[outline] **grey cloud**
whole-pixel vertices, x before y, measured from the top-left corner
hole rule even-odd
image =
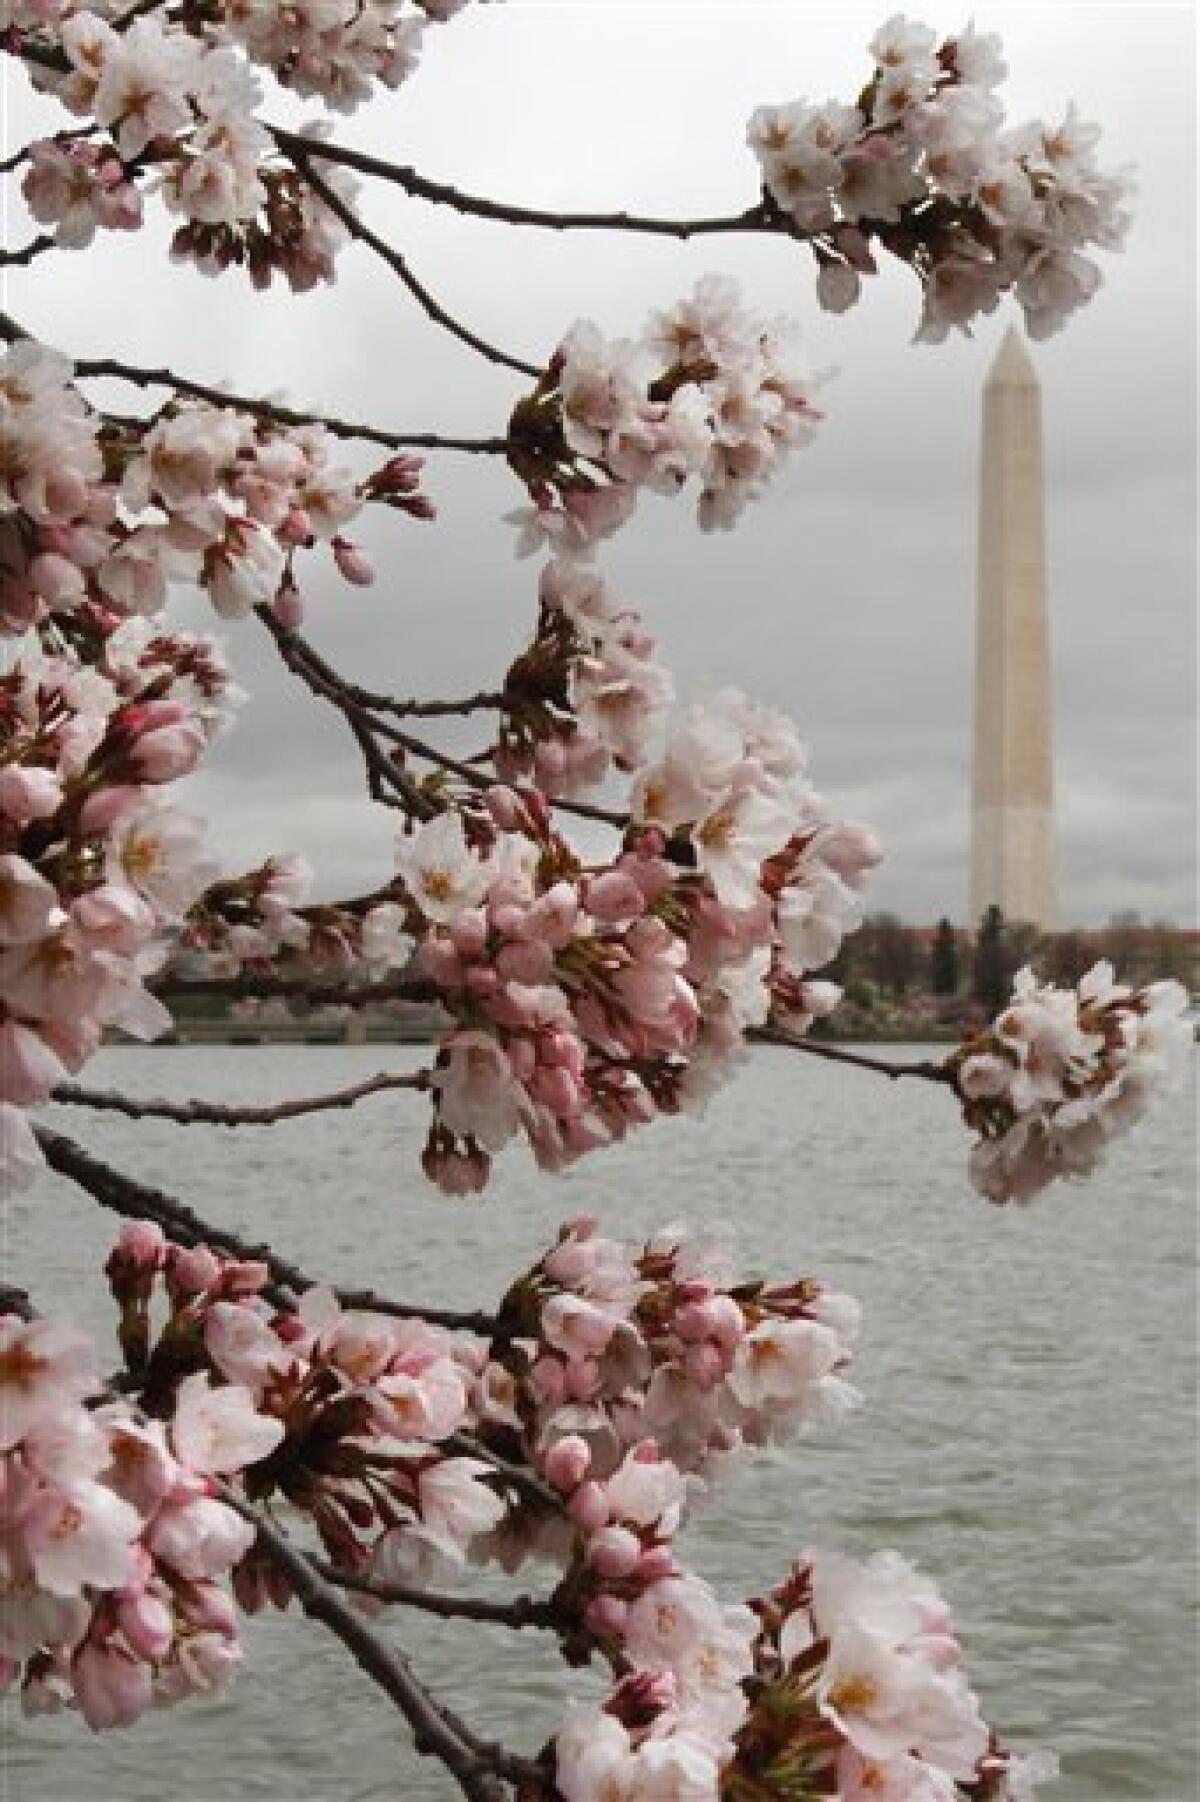
[[[689,502],[644,502],[638,520],[601,554],[620,589],[641,604],[682,684],[734,681],[795,713],[812,748],[814,779],[837,807],[877,822],[890,848],[871,900],[918,919],[965,907],[980,386],[1006,317],[939,349],[910,346],[919,296],[907,271],[885,270],[853,313],[833,322],[814,307],[811,261],[791,243],[726,237],[693,243],[504,230],[372,188],[362,204],[451,311],[491,338],[538,360],[580,312],[626,332],[712,267],[738,274],[758,306],[802,317],[814,365],[841,367],[825,394],[826,426],[732,535],[701,536]],[[1035,354],[1044,392],[1062,881],[1067,915],[1093,921],[1122,906],[1189,919],[1194,895],[1195,320],[1192,19],[1174,9],[992,9],[976,21],[1005,35],[1011,116],[1053,115],[1072,94],[1104,125],[1109,158],[1139,164],[1142,194],[1127,256],[1106,260],[1105,286],[1091,308]],[[755,183],[743,142],[745,117],[761,100],[854,91],[870,31],[887,6],[585,3],[474,8],[430,40],[424,69],[399,95],[337,126],[340,137],[480,191],[554,205],[716,212],[746,205]],[[166,228],[155,222],[139,240],[101,242],[86,261],[48,258],[11,280],[10,308],[64,348],[159,361],[397,428],[498,431],[522,385],[432,330],[388,274],[352,247],[332,293],[251,297],[237,276],[213,284],[165,264]],[[502,465],[447,456],[431,459],[426,483],[442,514],[432,529],[378,513],[362,525],[381,580],[362,594],[317,571],[306,583],[313,637],[348,674],[401,691],[460,691],[492,680],[533,619],[536,566],[515,561],[504,514],[524,498]],[[227,633],[241,676],[256,698],[196,792],[239,860],[294,842],[324,865],[326,893],[377,880],[393,826],[358,802],[359,764],[327,709],[294,695],[252,624]],[[943,28],[961,23],[961,7],[938,0],[917,10]],[[13,94],[13,136],[38,109]]]

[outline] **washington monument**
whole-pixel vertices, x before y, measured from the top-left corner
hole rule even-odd
[[[980,491],[971,860],[969,905],[972,924],[994,903],[1008,919],[1052,930],[1056,919],[1052,755],[1052,708],[1046,604],[1040,392],[1037,377],[1020,335],[1010,326],[989,372],[984,389]]]

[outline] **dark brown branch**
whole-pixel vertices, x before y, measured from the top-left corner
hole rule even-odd
[[[0,249],[0,267],[28,266],[34,259],[55,247],[56,241],[53,237],[46,234],[41,234],[28,242],[18,250]]]
[[[437,802],[428,795],[380,748],[375,735],[381,730],[378,722],[355,700],[339,676],[326,665],[319,664],[301,635],[283,627],[267,605],[258,605],[254,612],[271,634],[286,666],[316,695],[328,701],[342,713],[362,752],[371,799],[400,807],[418,818],[429,818],[440,810]]]
[[[417,301],[429,319],[490,362],[538,380],[543,373],[541,367],[514,356],[487,341],[454,318],[414,274],[403,257],[378,234],[368,227],[334,189],[312,167],[311,155],[321,141],[284,134],[290,140],[285,150],[288,159],[325,205],[340,221],[353,239],[365,245],[389,267]]]
[[[113,1168],[67,1136],[38,1125],[34,1130],[48,1166],[76,1183],[105,1208],[129,1219],[151,1219],[170,1237],[185,1245],[205,1244],[236,1259],[266,1263],[274,1286],[266,1292],[276,1306],[292,1309],[298,1296],[316,1285],[316,1280],[275,1252],[269,1245],[251,1243],[226,1229],[215,1226],[172,1197]],[[490,1336],[496,1325],[494,1317],[482,1312],[456,1311],[397,1302],[367,1289],[332,1289],[342,1308],[365,1310],[402,1318],[419,1318],[447,1328]]]
[[[311,1557],[310,1563],[325,1579],[343,1589],[369,1596],[383,1603],[409,1607],[445,1619],[463,1619],[504,1626],[516,1630],[530,1628],[553,1629],[557,1621],[551,1603],[526,1595],[520,1595],[507,1601],[442,1593],[345,1571],[325,1560]]]
[[[256,1528],[258,1549],[283,1573],[306,1615],[322,1623],[346,1647],[360,1667],[395,1703],[410,1727],[417,1753],[440,1759],[470,1802],[506,1802],[506,1782],[538,1782],[542,1775],[537,1765],[477,1737],[439,1704],[415,1675],[406,1656],[385,1641],[327,1578],[264,1513],[251,1507],[228,1485],[217,1484],[219,1496]]]
[[[183,1124],[204,1124],[234,1127],[245,1125],[269,1125],[318,1112],[349,1109],[365,1098],[383,1092],[405,1089],[424,1090],[429,1086],[429,1071],[421,1070],[409,1074],[381,1073],[345,1089],[261,1106],[232,1106],[195,1098],[180,1102],[157,1098],[138,1098],[116,1091],[99,1091],[72,1084],[62,1084],[52,1093],[54,1102],[119,1113],[133,1119],[160,1118]]]
[[[954,1072],[944,1064],[932,1061],[895,1062],[847,1050],[841,1047],[797,1036],[777,1027],[768,1026],[748,1028],[746,1037],[752,1041],[795,1050],[805,1054],[873,1071],[885,1075],[894,1080],[904,1077],[916,1077],[927,1081],[955,1086]]]
[[[337,164],[401,187],[406,193],[436,205],[444,205],[461,214],[511,225],[523,225],[558,231],[583,229],[655,235],[684,240],[695,236],[781,232],[786,224],[762,201],[739,213],[701,218],[653,217],[622,211],[554,211],[493,200],[423,176],[411,166],[400,165],[327,139],[314,140],[271,126],[274,141],[289,158],[297,153]]]
[[[219,408],[237,411],[284,426],[318,425],[335,438],[373,443],[389,449],[449,449],[473,454],[506,455],[510,445],[504,437],[456,437],[427,432],[399,432],[294,408],[275,402],[234,392],[179,375],[164,366],[146,367],[107,357],[103,358],[72,358],[76,378],[118,380],[140,387],[166,387],[187,398],[200,400]],[[0,311],[0,337],[9,343],[31,336],[12,316]]]

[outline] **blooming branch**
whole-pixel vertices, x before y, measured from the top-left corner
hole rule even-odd
[[[405,1089],[422,1090],[428,1087],[430,1072],[423,1070],[407,1074],[381,1073],[349,1087],[319,1095],[292,1098],[278,1103],[258,1106],[221,1104],[195,1098],[182,1102],[133,1097],[117,1091],[98,1091],[72,1084],[59,1085],[51,1097],[57,1103],[122,1114],[130,1119],[159,1118],[182,1124],[214,1124],[229,1127],[244,1125],[271,1125],[313,1113],[351,1108],[368,1096]]]

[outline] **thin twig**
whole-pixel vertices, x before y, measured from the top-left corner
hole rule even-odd
[[[552,1603],[526,1595],[520,1595],[507,1601],[437,1592],[344,1570],[327,1561],[313,1556],[309,1560],[314,1569],[328,1581],[343,1589],[369,1596],[382,1603],[404,1606],[445,1619],[464,1619],[503,1626],[516,1630],[528,1628],[553,1629],[557,1623]]]
[[[777,1027],[769,1026],[748,1028],[746,1036],[749,1040],[795,1050],[805,1054],[884,1074],[893,1080],[905,1077],[915,1077],[936,1083],[954,1085],[955,1075],[945,1064],[932,1061],[895,1062],[847,1050],[838,1046],[797,1036]]]
[[[56,247],[56,239],[46,234],[40,234],[15,251],[0,247],[0,267],[28,266],[35,258]]]
[[[456,1717],[449,1715],[414,1674],[407,1656],[385,1641],[316,1566],[262,1511],[252,1507],[228,1485],[217,1483],[220,1498],[256,1528],[258,1548],[285,1577],[305,1614],[325,1625],[346,1648],[366,1674],[391,1698],[409,1723],[417,1753],[440,1759],[470,1802],[503,1802],[508,1794],[504,1782],[538,1782],[543,1774],[537,1765],[471,1734]]]
[[[316,1286],[316,1280],[264,1244],[254,1244],[201,1218],[194,1210],[160,1190],[120,1172],[65,1135],[39,1125],[33,1129],[49,1166],[78,1184],[102,1206],[126,1218],[154,1220],[172,1238],[186,1245],[204,1243],[237,1259],[266,1263],[275,1288],[268,1294],[277,1306],[292,1309],[298,1296]],[[343,1309],[360,1309],[402,1318],[419,1318],[447,1328],[491,1336],[497,1324],[494,1317],[481,1311],[455,1311],[394,1301],[370,1289],[332,1289]]]
[[[413,166],[396,164],[331,140],[302,137],[276,126],[268,126],[277,145],[291,159],[295,153],[338,164],[400,187],[408,194],[436,205],[444,205],[462,214],[511,225],[523,225],[558,231],[583,229],[655,235],[683,240],[697,236],[779,232],[785,228],[773,209],[760,202],[736,214],[691,218],[645,216],[625,211],[556,211],[489,199],[421,175]]]
[[[373,443],[389,449],[448,449],[473,454],[506,455],[510,445],[504,437],[456,437],[427,432],[401,432],[290,407],[278,402],[238,393],[177,374],[165,366],[147,367],[104,356],[104,358],[71,358],[76,378],[117,380],[141,387],[166,387],[185,397],[200,400],[216,407],[240,412],[285,426],[318,425],[335,438]],[[11,343],[32,335],[7,313],[0,312],[0,338]]]
[[[353,239],[365,245],[393,271],[432,321],[490,362],[538,380],[544,372],[541,367],[516,357],[492,344],[456,320],[414,274],[402,255],[362,221],[350,206],[312,167],[311,150],[320,141],[288,135],[292,139],[284,153],[323,203],[340,221]]]
[[[119,1113],[133,1119],[160,1118],[180,1124],[203,1124],[233,1127],[244,1125],[268,1125],[319,1112],[351,1108],[364,1098],[383,1092],[405,1089],[422,1090],[429,1088],[429,1071],[423,1069],[409,1074],[381,1073],[345,1089],[261,1106],[233,1106],[195,1098],[176,1103],[162,1098],[137,1098],[118,1091],[97,1091],[73,1084],[60,1084],[51,1097],[57,1103]]]

